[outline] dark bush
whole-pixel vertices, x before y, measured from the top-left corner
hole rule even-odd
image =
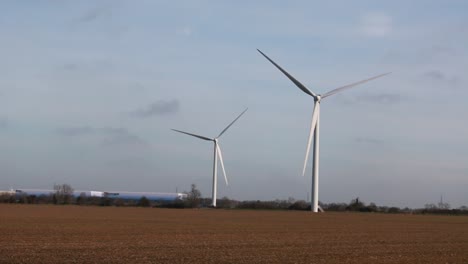
[[[150,201],[144,196],[140,198],[137,205],[141,207],[149,207],[150,205]]]
[[[288,209],[293,210],[310,210],[310,205],[306,202],[307,201],[299,200],[290,205]]]

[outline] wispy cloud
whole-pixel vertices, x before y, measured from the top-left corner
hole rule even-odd
[[[108,127],[100,129],[101,132],[107,135],[103,142],[104,145],[119,145],[123,144],[136,145],[147,145],[147,142],[138,136],[131,133],[125,128],[119,128]]]
[[[399,103],[403,100],[402,96],[398,94],[387,93],[383,93],[381,94],[367,94],[356,97],[356,101],[363,102],[369,102],[383,104],[394,104]]]
[[[101,17],[110,15],[111,13],[111,5],[107,4],[109,5],[99,6],[97,6],[91,9],[86,12],[80,17],[77,20],[77,22],[90,22],[96,20]]]
[[[147,142],[138,136],[129,132],[126,128],[118,127],[109,127],[97,128],[89,126],[79,126],[75,127],[71,127],[61,128],[56,131],[63,136],[77,137],[81,136],[94,135],[103,136],[102,143],[104,145],[119,145],[123,144],[132,145],[147,145]]]
[[[425,73],[424,72],[424,77],[425,76],[433,80],[445,80],[446,78],[446,77],[442,72],[437,70],[432,70],[434,71],[429,71]]]
[[[449,76],[443,72],[439,70],[430,70],[432,71],[428,71],[423,74],[426,77],[432,80],[440,81],[455,82],[459,79],[455,76]]]
[[[424,73],[423,74],[423,78],[426,78],[425,79],[433,84],[448,86],[451,88],[455,88],[459,86],[460,81],[459,77],[455,75],[449,75],[440,70],[431,70]]]
[[[361,19],[360,32],[365,35],[372,37],[383,37],[387,36],[392,33],[393,25],[392,18],[384,13],[372,12],[374,13],[368,13],[362,16]]]
[[[177,113],[179,111],[180,105],[179,101],[176,99],[175,99],[167,101],[165,100],[159,100],[145,107],[136,110],[131,112],[130,113],[131,116],[139,118],[146,118],[157,115],[165,115]]]
[[[78,127],[71,127],[61,128],[57,129],[57,132],[62,135],[65,136],[78,136],[92,134],[96,132],[96,129],[89,126],[82,126]]]

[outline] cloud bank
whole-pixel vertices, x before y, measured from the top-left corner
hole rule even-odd
[[[173,114],[178,112],[180,108],[180,104],[178,100],[175,99],[167,101],[165,100],[159,100],[147,106],[141,108],[134,111],[130,112],[131,117],[142,118],[146,118],[154,116],[162,115],[166,115]]]

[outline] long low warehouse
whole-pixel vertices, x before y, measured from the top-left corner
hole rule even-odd
[[[117,198],[129,200],[137,200],[143,197],[153,201],[171,201],[183,199],[187,198],[187,194],[183,193],[170,193],[148,192],[132,192],[122,191],[124,192],[114,191],[110,192],[104,191],[83,191],[77,190],[72,193],[76,197],[82,196],[91,197],[100,197]],[[6,194],[10,194],[23,195],[21,194],[30,195],[34,195],[38,196],[43,195],[50,195],[56,192],[54,190],[34,189],[14,189],[7,191],[0,191],[0,193]]]

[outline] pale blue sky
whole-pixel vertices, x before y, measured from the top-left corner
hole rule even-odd
[[[321,157],[320,200],[324,202],[345,202],[357,196],[367,202],[388,205],[419,207],[438,200],[441,194],[454,208],[468,203],[468,92],[466,72],[468,65],[468,2],[460,1],[331,1],[327,4],[308,1],[0,1],[0,189],[17,188],[50,188],[53,183],[68,183],[77,189],[144,191],[171,191],[188,189],[191,183],[197,184],[205,197],[210,196],[211,180],[212,144],[169,131],[174,128],[214,137],[247,106],[250,110],[220,139],[230,184],[227,188],[219,177],[219,197],[226,196],[237,199],[305,199],[310,189],[310,168],[305,179],[300,175],[313,104],[313,100],[296,87],[255,50],[262,50],[315,92],[321,93],[342,85],[389,71],[394,74],[323,100],[321,112]]]

